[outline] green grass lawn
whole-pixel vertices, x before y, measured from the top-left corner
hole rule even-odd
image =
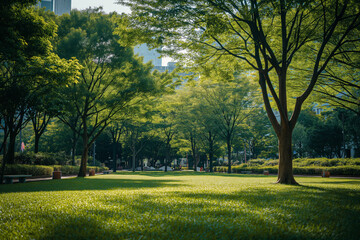
[[[0,185],[0,239],[360,239],[360,180],[351,179],[321,178],[305,177],[296,179],[302,186],[290,186],[273,184],[276,179],[272,176],[235,175],[183,172],[165,173],[150,172],[146,173],[122,173],[83,178],[78,178],[8,185]]]

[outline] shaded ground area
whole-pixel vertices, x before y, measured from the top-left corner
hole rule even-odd
[[[46,181],[0,186],[0,239],[14,239],[20,235],[27,239],[173,239],[358,239],[360,232],[360,180],[348,179],[297,178],[301,186],[288,186],[273,184],[275,176],[254,176],[194,173],[168,173],[154,172],[140,173],[122,172],[117,174],[99,175],[94,177],[65,179],[58,181]]]

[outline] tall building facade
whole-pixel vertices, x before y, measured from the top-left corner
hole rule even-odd
[[[56,15],[61,15],[65,13],[69,13],[70,15],[71,7],[71,0],[54,0],[54,11]]]
[[[41,0],[41,1],[37,3],[37,6],[41,8],[45,7],[46,9],[47,10],[54,11],[54,5],[53,0]]]
[[[38,4],[37,2],[37,6],[41,8],[45,7],[47,11],[48,10],[52,11],[57,15],[61,15],[65,13],[69,13],[70,15],[71,7],[71,0],[41,0]]]

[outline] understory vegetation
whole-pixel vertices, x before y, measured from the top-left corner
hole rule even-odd
[[[31,175],[34,177],[47,177],[52,176],[53,172],[56,171],[61,171],[62,175],[76,175],[79,171],[80,166],[62,165],[54,165],[50,166],[38,165],[16,164],[10,164],[6,166],[5,173],[9,175],[18,175],[20,174]],[[88,166],[87,168],[88,172],[92,170],[94,170],[96,173],[101,172],[109,169],[106,167]]]
[[[77,178],[0,186],[0,239],[357,239],[359,235],[360,193],[360,180],[352,179],[296,178],[301,186],[293,186],[273,184],[277,178],[272,176],[234,175],[186,172],[161,173],[157,172],[98,175],[94,177]]]
[[[315,175],[321,175],[323,171],[329,171],[333,175],[360,176],[360,159],[358,158],[347,159],[337,158],[333,159],[323,158],[299,158],[293,160],[293,170],[294,174]],[[245,163],[235,166],[233,166],[232,171],[235,173],[241,173],[245,171],[250,171],[253,173],[257,173],[261,174],[265,171],[269,171],[270,174],[277,174],[278,170],[278,160],[253,159]],[[214,167],[214,172],[227,172],[227,166]]]

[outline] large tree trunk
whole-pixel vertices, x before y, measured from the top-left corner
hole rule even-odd
[[[117,157],[116,150],[116,142],[114,138],[113,140],[112,146],[113,150],[112,148],[113,152],[113,172],[116,172],[117,164],[117,159],[116,155]]]
[[[3,142],[1,146],[1,150],[3,153],[3,157],[1,166],[0,179],[0,184],[4,183],[3,182],[5,172],[6,162],[7,146],[8,132],[6,127],[4,130],[4,135]]]
[[[213,172],[213,163],[214,147],[214,138],[212,136],[211,131],[208,132],[209,136],[208,134],[209,151],[209,158],[210,164],[209,168],[210,172]]]
[[[292,132],[289,128],[283,127],[282,127],[280,136],[278,137],[279,147],[279,163],[278,176],[277,183],[288,184],[292,184],[296,185],[298,184],[295,180],[293,174],[292,157],[293,159],[292,146]]]
[[[86,175],[86,171],[88,159],[88,152],[89,148],[88,143],[88,137],[87,130],[86,126],[84,126],[83,141],[83,149],[81,161],[80,168],[79,172],[78,177],[85,177]]]
[[[132,162],[132,171],[135,172],[135,171],[136,165],[135,167],[136,161],[136,150],[134,145],[133,147]]]
[[[231,144],[230,139],[227,139],[227,146],[228,162],[228,173],[231,174]]]
[[[210,171],[211,172],[213,172],[213,148],[212,143],[210,146],[209,155],[210,167],[209,165]]]
[[[35,141],[34,145],[35,143],[34,148],[34,153],[38,153],[39,149],[39,146],[40,134],[35,133]]]
[[[194,171],[197,171],[197,161],[196,146],[196,141],[194,137],[192,136],[190,137],[191,143],[192,155],[193,159],[193,163]]]
[[[15,154],[16,136],[16,131],[14,131],[11,129],[10,128],[9,145],[7,151],[6,158],[7,158],[6,162],[9,164],[14,164],[15,162]]]
[[[72,165],[75,166],[75,162],[76,148],[76,140],[74,139],[72,139],[72,149],[71,147],[72,155]]]
[[[166,145],[166,152],[165,167],[165,172],[167,172],[167,166],[170,160],[170,151],[171,147],[169,141]]]

